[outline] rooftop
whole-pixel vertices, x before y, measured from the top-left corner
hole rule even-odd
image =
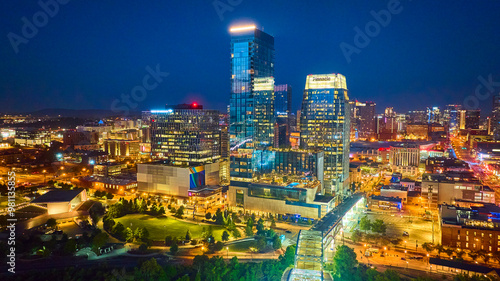
[[[68,202],[72,200],[85,190],[81,188],[69,190],[61,189],[55,189],[51,190],[37,198],[32,201],[32,203],[49,203]]]

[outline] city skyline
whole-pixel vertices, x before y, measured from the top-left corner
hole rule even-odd
[[[292,113],[299,108],[305,77],[310,74],[341,73],[347,76],[351,98],[361,101],[373,101],[377,103],[377,113],[390,105],[399,112],[449,104],[460,104],[480,86],[486,89],[485,81],[500,81],[495,65],[500,61],[498,53],[494,51],[499,39],[492,34],[498,24],[494,19],[499,3],[461,3],[454,8],[445,3],[433,3],[440,12],[427,10],[425,3],[403,1],[391,12],[390,19],[382,20],[378,32],[373,32],[366,46],[356,45],[356,26],[363,30],[378,18],[373,14],[384,15],[381,11],[388,9],[388,2],[366,3],[357,10],[351,4],[325,3],[317,4],[276,2],[252,6],[245,2],[222,12],[209,3],[202,5],[172,3],[149,7],[138,6],[120,7],[122,12],[136,12],[129,20],[120,15],[103,14],[108,5],[99,13],[90,6],[84,7],[75,2],[59,5],[58,9],[27,43],[11,44],[12,34],[22,35],[23,16],[32,21],[34,15],[44,8],[35,4],[9,3],[9,14],[2,17],[2,31],[5,35],[1,55],[5,63],[1,69],[0,88],[4,95],[1,112],[24,112],[47,108],[98,109],[111,109],[113,102],[140,85],[145,76],[156,71],[164,75],[150,81],[155,87],[147,91],[145,97],[133,101],[137,111],[157,108],[166,103],[173,104],[196,101],[210,108],[223,111],[229,102],[230,85],[227,81],[229,76],[229,27],[240,22],[252,22],[275,37],[276,49],[281,50],[276,57],[276,84],[290,84],[294,90],[292,97]],[[287,13],[274,13],[286,4],[304,12],[297,17],[303,19],[314,15],[321,19],[329,14],[329,8],[342,16],[330,20],[306,21],[292,20]],[[106,27],[101,30],[93,28],[88,19],[82,19],[78,13],[82,9],[87,10],[96,22]],[[479,101],[479,107],[490,113],[491,95]],[[342,48],[348,45],[359,49],[347,57]],[[199,20],[200,24],[182,25],[182,18]],[[412,24],[420,17],[425,19],[416,30]],[[207,43],[189,45],[191,37]],[[26,97],[34,101],[26,106]],[[189,69],[189,65],[196,65],[197,70]],[[432,103],[421,97],[433,98]],[[286,21],[287,29],[279,25]]]

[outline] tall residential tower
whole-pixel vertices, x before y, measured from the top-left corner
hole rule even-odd
[[[251,181],[253,177],[253,153],[255,148],[264,148],[273,145],[274,137],[274,110],[273,106],[274,94],[274,37],[258,29],[253,25],[234,27],[230,28],[231,40],[231,85],[230,108],[230,119],[229,130],[231,147],[230,166],[231,179],[245,181]]]

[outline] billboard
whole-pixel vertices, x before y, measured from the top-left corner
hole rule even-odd
[[[193,167],[189,168],[190,172],[190,189],[195,189],[205,185],[205,171],[204,166],[199,166],[197,167]]]

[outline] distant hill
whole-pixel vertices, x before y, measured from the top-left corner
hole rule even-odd
[[[25,114],[30,114],[37,117],[46,116],[54,117],[57,116],[66,117],[83,118],[96,119],[114,116],[123,116],[120,114],[114,112],[110,110],[96,109],[87,109],[81,110],[67,109],[63,109],[57,108],[55,109],[44,109],[36,111],[22,113]],[[130,116],[140,116],[142,112],[136,111],[138,112],[131,112]]]

